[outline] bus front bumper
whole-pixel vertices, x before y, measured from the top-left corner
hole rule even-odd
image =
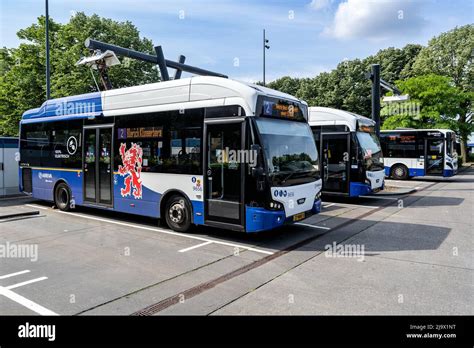
[[[245,231],[248,233],[259,232],[274,229],[284,225],[303,220],[315,214],[318,214],[321,210],[321,199],[315,200],[311,210],[297,214],[292,216],[286,217],[284,211],[273,211],[260,207],[246,207],[246,227]]]

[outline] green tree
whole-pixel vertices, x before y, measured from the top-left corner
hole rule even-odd
[[[301,81],[301,79],[289,77],[290,76],[285,76],[283,77],[278,79],[268,84],[268,87],[274,89],[296,96],[300,87]]]
[[[470,24],[461,27],[457,27],[430,40],[427,47],[423,48],[417,58],[413,66],[414,73],[418,75],[433,73],[445,76],[450,78],[456,87],[471,96],[474,89],[474,66],[473,62],[474,54],[474,25]],[[459,123],[464,126],[458,129],[461,139],[461,155],[466,159],[466,144],[469,136],[472,131],[471,122],[472,124],[472,98],[464,102],[463,112],[459,116]]]
[[[148,53],[153,54],[153,45],[151,41],[145,38],[141,38],[138,30],[130,21],[120,22],[100,17],[96,15],[88,16],[81,12],[73,16],[68,23],[64,24],[57,23],[50,19],[51,98],[54,98],[97,91],[89,68],[74,65],[81,57],[91,55],[84,46],[84,42],[87,37]],[[34,107],[39,107],[45,99],[45,16],[37,18],[39,22],[17,32],[18,37],[26,41],[20,44],[18,48],[2,48],[0,54],[0,134],[7,135],[16,135],[18,131],[18,124],[23,112]],[[134,60],[122,59],[122,64],[117,67],[111,67],[108,73],[115,88],[130,86],[159,81],[159,73],[153,65]],[[97,81],[100,81],[95,71]]]
[[[469,109],[472,105],[473,92],[466,92],[455,86],[451,79],[447,77],[434,74],[430,74],[411,78],[397,82],[397,87],[405,94],[410,94],[410,101],[402,104],[389,104],[382,108],[383,129],[393,129],[397,127],[428,128],[447,128],[452,129],[460,133],[467,130],[470,132],[474,130],[473,124],[469,122],[460,122],[459,115],[466,113],[466,108]]]

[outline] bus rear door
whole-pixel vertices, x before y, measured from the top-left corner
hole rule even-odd
[[[84,184],[84,201],[88,203],[111,206],[112,202],[112,139],[113,129],[111,125],[101,125],[103,126],[84,127],[84,155],[83,162]]]

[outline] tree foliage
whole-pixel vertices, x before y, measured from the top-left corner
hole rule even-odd
[[[91,55],[83,45],[87,37],[148,53],[153,53],[153,44],[149,39],[140,37],[138,29],[130,22],[118,22],[110,19],[102,18],[97,15],[88,16],[83,13],[79,12],[65,24],[56,23],[50,18],[49,28],[50,36],[51,90],[51,97],[54,98],[98,91],[89,68],[74,65],[81,57]],[[18,131],[18,123],[24,111],[41,105],[46,97],[45,74],[45,16],[38,17],[38,22],[18,32],[18,37],[25,41],[20,44],[18,48],[1,48],[0,53],[0,135],[16,135]],[[110,67],[109,74],[114,88],[123,87],[159,81],[158,71],[152,65],[134,60],[122,59],[122,64],[118,67]]]
[[[389,48],[381,50],[376,54],[363,59],[348,60],[340,63],[336,68],[329,72],[324,72],[313,78],[293,78],[286,76],[268,84],[269,87],[294,95],[305,100],[311,105],[331,107],[350,111],[369,116],[371,112],[371,83],[366,76],[366,72],[370,71],[371,64],[381,64],[381,77],[388,82],[393,83],[401,78],[412,77],[412,66],[422,46],[410,44],[401,49]]]
[[[383,129],[402,127],[427,128],[444,127],[456,130],[460,136],[462,156],[466,156],[466,142],[469,136],[474,130],[473,110],[474,70],[473,60],[474,44],[474,25],[470,24],[449,31],[431,39],[426,47],[410,44],[400,49],[392,48],[382,49],[376,54],[361,60],[357,59],[342,62],[332,71],[324,72],[313,78],[293,79],[289,77],[284,77],[269,84],[270,87],[292,94],[307,101],[312,106],[323,106],[346,110],[366,116],[371,115],[371,84],[364,74],[370,70],[370,64],[381,64],[381,78],[392,84],[397,84],[404,93],[410,94],[412,102],[419,103],[421,113],[405,112],[390,113],[393,107],[382,110]]]
[[[410,95],[410,101],[403,103],[394,103],[388,104],[382,109],[383,125],[383,129],[393,129],[397,127],[428,128],[447,128],[459,131],[459,127],[458,116],[466,111],[462,108],[471,96],[456,87],[450,78],[434,74],[429,74],[398,81],[397,84],[402,93]]]
[[[451,78],[455,86],[460,88],[466,92],[474,90],[474,66],[473,62],[474,56],[473,52],[474,48],[474,24],[459,27],[450,31],[443,33],[429,41],[428,46],[422,49],[413,65],[413,69],[416,75],[420,75],[433,73]]]

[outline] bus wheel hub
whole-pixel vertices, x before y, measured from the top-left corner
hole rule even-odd
[[[169,210],[169,216],[172,222],[173,221],[175,223],[181,223],[185,214],[184,213],[184,208],[181,204],[177,203],[171,206]]]

